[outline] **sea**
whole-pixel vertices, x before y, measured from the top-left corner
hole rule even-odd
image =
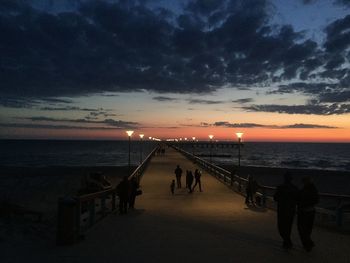
[[[68,140],[64,141],[58,140],[0,140],[0,166],[33,167],[62,166],[123,166],[128,165],[128,152],[129,146],[128,141],[78,141]],[[350,171],[350,143],[292,143],[270,142],[245,142],[241,149],[241,165],[246,166],[316,169],[327,170]],[[215,143],[212,152],[212,161],[218,164],[229,165],[238,164],[238,147],[228,148],[215,147]],[[131,141],[130,148],[131,165],[139,165],[141,158],[141,147],[142,147],[142,160],[151,152],[158,142],[148,141],[143,141],[141,145],[141,141]],[[183,147],[190,152],[209,160],[210,148],[193,147],[190,144]]]

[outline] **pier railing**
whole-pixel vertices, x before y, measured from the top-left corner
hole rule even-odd
[[[60,228],[68,228],[66,222],[70,222],[68,225],[71,225],[70,230],[64,229],[63,230],[58,227],[57,232],[57,236],[62,234],[58,232],[68,232],[71,240],[69,243],[74,243],[73,239],[76,240],[76,238],[82,237],[84,232],[90,228],[96,223],[109,214],[116,210],[117,206],[117,194],[116,189],[113,187],[109,189],[74,197],[75,198],[61,199],[59,201],[59,215],[58,221],[63,220],[64,225]],[[155,147],[143,161],[133,172],[129,177],[130,181],[134,176],[139,183],[146,168],[158,147]],[[63,203],[62,207],[64,207],[60,213],[60,203]],[[59,221],[57,225],[61,225]],[[65,243],[67,242],[57,242],[59,243]],[[61,238],[65,240],[65,237]],[[71,222],[75,221],[75,223]]]
[[[341,195],[326,193],[320,193],[321,201],[326,204],[325,207],[316,207],[316,220],[320,225],[333,226],[350,229],[350,195]],[[229,186],[233,190],[242,195],[245,195],[245,189],[248,180],[236,174],[233,174],[225,169],[200,158],[185,150],[174,145],[171,146],[186,157],[197,164],[209,173],[214,176],[219,180]],[[273,200],[273,195],[276,189],[275,187],[263,185],[259,185],[259,189],[256,195],[260,197],[260,203],[261,207],[276,209],[276,204]]]

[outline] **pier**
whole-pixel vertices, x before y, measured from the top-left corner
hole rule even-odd
[[[20,262],[24,258],[31,262],[336,262],[343,263],[350,262],[350,236],[339,232],[319,227],[314,228],[313,236],[316,246],[312,252],[308,253],[303,250],[295,226],[293,230],[292,238],[294,243],[294,248],[288,252],[281,248],[281,242],[276,225],[276,214],[273,210],[261,207],[247,207],[244,203],[244,197],[235,191],[230,184],[203,169],[203,165],[186,158],[184,154],[173,148],[167,148],[165,155],[150,155],[146,160],[141,182],[143,194],[137,198],[135,210],[130,210],[127,215],[121,216],[114,210],[96,224],[92,224],[84,233],[84,239],[69,246],[56,246],[50,245],[44,250],[33,249],[29,246],[16,255],[7,255],[6,244],[3,246],[5,257],[12,260],[4,262]],[[198,168],[202,170],[202,183],[203,193],[196,189],[191,195],[186,188],[177,189],[173,197],[170,192],[170,184],[174,176],[174,169],[178,163],[184,171]],[[137,176],[141,176],[141,172],[137,172]]]

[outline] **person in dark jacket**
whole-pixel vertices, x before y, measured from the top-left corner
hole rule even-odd
[[[194,178],[192,171],[188,171],[188,183],[187,181],[188,185],[189,193],[192,193],[192,186]]]
[[[134,177],[130,180],[129,184],[130,184],[129,188],[130,186],[130,191],[129,204],[129,208],[134,208],[135,201],[137,194],[137,190],[138,192],[139,185],[136,178]]]
[[[177,166],[174,172],[175,172],[177,184],[177,188],[181,188],[181,182],[182,170],[178,164]]]
[[[201,191],[202,193],[201,182],[201,172],[197,169],[196,169],[194,174],[195,182],[194,186],[193,186],[192,191],[192,193],[197,185],[199,186],[200,193]]]
[[[257,191],[259,186],[257,182],[252,176],[248,175],[248,179],[246,187],[246,197],[245,202],[248,206],[250,202],[253,206],[254,204],[254,199],[256,192]]]
[[[295,214],[298,197],[298,190],[296,186],[292,182],[292,177],[288,172],[284,176],[284,182],[282,185],[278,186],[274,195],[274,199],[277,203],[277,215],[278,229],[279,233],[283,240],[283,247],[287,249],[291,249],[293,245],[290,237],[294,218]]]
[[[119,210],[120,214],[126,214],[127,212],[128,200],[129,202],[130,186],[129,181],[127,176],[124,176],[123,180],[118,184],[117,189],[117,193],[119,197]]]
[[[314,242],[312,241],[311,236],[312,231],[315,217],[315,206],[319,201],[319,196],[318,191],[315,186],[312,182],[310,177],[303,177],[303,188],[299,192],[297,211],[298,218],[297,221],[298,230],[303,246],[306,251],[311,251],[314,246]]]

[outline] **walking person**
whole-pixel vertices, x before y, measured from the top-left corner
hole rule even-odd
[[[188,174],[188,185],[189,193],[192,193],[192,186],[194,178],[192,171],[189,171]]]
[[[201,182],[201,172],[197,169],[196,169],[194,174],[195,182],[194,186],[193,186],[192,191],[192,193],[197,185],[199,186],[200,193],[201,191],[202,193]]]
[[[312,182],[310,177],[303,177],[303,188],[299,191],[299,195],[297,207],[297,216],[298,214],[297,222],[298,230],[303,246],[306,251],[310,252],[314,246],[314,243],[311,237],[315,216],[315,206],[319,201],[319,194],[317,189]]]
[[[245,202],[248,206],[250,203],[254,205],[254,200],[255,194],[258,188],[258,185],[256,181],[252,176],[248,175],[248,179],[246,187],[246,197]]]
[[[175,170],[176,179],[177,183],[177,188],[181,188],[181,182],[182,170],[178,164]]]
[[[278,186],[274,195],[274,199],[277,203],[277,221],[278,229],[279,233],[283,240],[283,248],[288,249],[292,248],[293,246],[291,239],[291,233],[293,222],[295,216],[298,194],[298,190],[296,186],[292,182],[292,177],[288,172],[284,176],[284,183]]]
[[[124,176],[123,180],[118,184],[117,189],[117,193],[119,197],[119,211],[121,215],[127,213],[127,208],[129,199],[130,187],[129,181],[127,176]]]
[[[172,182],[170,186],[170,188],[172,195],[174,195],[175,187],[175,180],[172,180]]]

